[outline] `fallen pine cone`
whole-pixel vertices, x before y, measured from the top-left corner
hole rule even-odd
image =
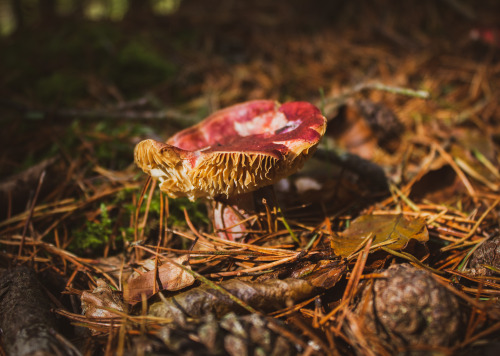
[[[464,313],[456,296],[436,281],[428,271],[418,269],[408,264],[392,265],[383,273],[387,278],[377,279],[371,284],[364,288],[361,298],[355,309],[355,313],[358,317],[358,325],[362,325],[367,333],[363,336],[369,341],[377,340],[382,348],[392,354],[406,352],[413,354],[423,351],[427,352],[440,347],[449,347],[459,341],[465,329]]]
[[[274,355],[278,356],[295,355],[301,350],[301,346],[296,344],[291,340],[280,333],[281,322],[275,320],[270,324],[267,318],[254,314],[239,316],[233,313],[228,313],[218,321],[212,313],[198,319],[189,318],[180,323],[174,322],[162,328],[154,335],[145,335],[135,338],[134,343],[135,350],[156,354],[191,355],[195,356],[208,355],[230,355],[234,356],[245,355]],[[138,354],[134,352],[130,354]]]
[[[358,108],[377,138],[378,144],[384,149],[390,152],[394,152],[397,148],[399,144],[400,138],[405,129],[404,125],[401,122],[396,114],[386,106],[381,103],[376,103],[369,100],[360,100],[356,102],[357,109]]]

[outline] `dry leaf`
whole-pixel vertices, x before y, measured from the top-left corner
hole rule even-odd
[[[311,297],[319,290],[307,281],[293,278],[288,278],[283,280],[275,279],[269,280],[262,282],[249,282],[236,279],[224,281],[219,285],[234,296],[256,309],[264,311],[268,311],[277,310],[286,306],[290,303],[298,302]],[[154,316],[169,318],[174,318],[179,315],[202,316],[212,312],[217,316],[221,316],[231,312],[241,312],[242,308],[237,303],[221,292],[206,285],[202,285],[167,299],[163,301],[152,304],[150,308],[150,314]]]
[[[148,298],[157,292],[162,290],[177,291],[193,284],[195,280],[193,276],[174,264],[166,262],[161,265],[155,271],[155,259],[147,260],[143,265],[144,274],[135,273],[131,276],[124,288],[124,298],[127,303],[134,304],[140,302],[143,294]],[[173,260],[181,265],[188,260],[188,256],[182,256]]]
[[[372,245],[376,245],[389,240],[395,240],[385,246],[395,250],[403,249],[411,238],[421,242],[428,241],[428,232],[426,228],[425,220],[421,218],[409,218],[402,215],[365,215],[359,217],[352,222],[349,228],[332,239],[332,247],[335,253],[343,257],[347,257],[358,249],[365,239],[371,236],[374,238]]]
[[[97,279],[97,287],[91,292],[84,291],[81,296],[82,312],[86,317],[93,318],[114,318],[119,317],[119,314],[113,313],[112,309],[122,312],[126,309],[118,292],[113,290],[103,279]]]
[[[306,280],[312,285],[317,288],[328,289],[333,287],[343,276],[346,270],[346,266],[344,264],[340,264],[335,261],[334,262],[328,261],[321,261],[317,263],[317,268],[307,275],[303,277]]]

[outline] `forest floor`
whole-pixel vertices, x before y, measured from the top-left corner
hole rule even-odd
[[[167,16],[132,14],[117,22],[65,18],[32,24],[0,40],[0,272],[1,350],[7,354],[15,349],[17,331],[6,326],[21,313],[8,298],[41,298],[46,302],[27,301],[35,309],[46,305],[55,321],[48,336],[55,348],[76,354],[293,354],[386,355],[398,353],[494,354],[500,342],[500,9],[496,1],[377,1],[361,7],[361,1],[275,1],[183,0],[178,10]],[[164,140],[219,109],[253,99],[309,102],[319,107],[329,124],[317,153],[304,168],[275,187],[280,209],[254,215],[260,227],[241,241],[226,241],[213,232],[209,202],[167,198],[133,163],[133,147],[144,138]],[[20,321],[19,329],[30,327]]]

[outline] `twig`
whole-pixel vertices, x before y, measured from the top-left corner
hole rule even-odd
[[[36,190],[31,205],[30,210],[23,229],[20,246],[19,244],[18,256],[21,256],[27,231],[29,224],[31,221],[40,190],[46,175],[46,170],[43,170],[40,176]]]
[[[422,99],[428,99],[430,96],[429,92],[422,90],[415,90],[408,88],[387,85],[377,82],[368,82],[366,83],[361,83],[345,91],[339,95],[334,97],[322,98],[319,104],[323,109],[324,114],[328,117],[331,113],[339,107],[345,104],[348,98],[360,92],[367,90],[376,90],[385,91],[394,94],[402,95]],[[328,104],[334,105],[328,109]]]
[[[186,114],[180,111],[173,109],[149,110],[127,110],[131,106],[137,106],[134,104],[117,106],[111,109],[63,109],[57,110],[39,109],[35,109],[16,102],[9,102],[2,100],[0,105],[7,106],[21,112],[25,118],[33,120],[42,120],[51,115],[63,118],[86,118],[92,120],[98,120],[104,118],[108,119],[147,120],[168,120],[172,122],[176,125],[182,127],[190,126],[201,119],[197,116]],[[143,102],[138,102],[137,105],[143,105]]]

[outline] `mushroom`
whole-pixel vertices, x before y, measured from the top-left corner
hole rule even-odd
[[[135,162],[143,171],[151,176],[159,179],[160,189],[172,198],[187,197],[192,201],[199,198],[206,198],[217,202],[214,212],[214,228],[227,227],[224,237],[232,239],[245,233],[244,224],[239,223],[244,212],[252,209],[253,201],[250,193],[270,185],[300,169],[314,151],[326,128],[326,119],[315,106],[306,102],[290,102],[281,105],[273,100],[256,100],[239,104],[217,111],[195,126],[181,131],[173,136],[164,143],[151,139],[141,141],[135,148]]]

